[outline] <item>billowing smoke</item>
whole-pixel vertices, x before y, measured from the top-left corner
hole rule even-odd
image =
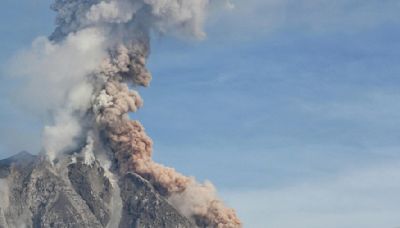
[[[184,176],[173,169],[155,163],[152,159],[152,141],[147,135],[142,125],[137,121],[130,120],[128,114],[136,111],[144,104],[137,91],[130,89],[134,86],[149,86],[152,77],[146,66],[146,61],[149,55],[150,33],[169,34],[175,36],[201,39],[205,37],[203,26],[207,10],[212,7],[224,6],[233,7],[228,1],[192,0],[56,0],[52,7],[57,13],[57,28],[49,39],[42,38],[35,42],[34,50],[23,54],[17,59],[17,63],[30,62],[30,66],[19,73],[30,77],[30,82],[25,90],[33,100],[42,102],[41,106],[52,112],[52,123],[45,127],[43,135],[44,150],[51,161],[70,153],[80,151],[85,160],[90,163],[96,155],[96,147],[102,147],[101,151],[107,150],[114,172],[121,174],[128,172],[135,172],[152,182],[158,191],[163,195],[182,213],[199,225],[206,227],[241,227],[241,223],[232,209],[226,207],[216,194],[216,190],[211,183],[199,183],[193,178]]]

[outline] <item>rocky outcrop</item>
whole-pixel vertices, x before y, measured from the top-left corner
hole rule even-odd
[[[194,227],[190,221],[178,213],[153,187],[148,181],[133,173],[129,173],[113,182],[97,160],[88,165],[80,159],[72,161],[67,158],[54,165],[36,156],[31,155],[25,152],[4,160],[0,160],[0,228],[28,227],[37,228],[47,227],[62,228],[94,228],[113,227],[127,228],[144,227],[148,228],[173,227],[179,228]]]
[[[103,168],[101,168],[97,162],[96,162],[90,166],[83,163],[80,161],[73,164],[68,165],[68,177],[74,189],[86,203],[90,210],[90,211],[103,226],[107,226],[110,219],[111,212],[109,206],[107,206],[111,203],[112,191],[112,186],[108,178],[105,176]]]
[[[123,203],[123,212],[120,225],[120,228],[141,227],[152,227],[156,228],[161,227],[174,227],[178,228],[193,227],[193,226],[187,219],[182,216],[162,197],[158,194],[148,181],[133,173],[126,174],[120,181],[121,195]]]

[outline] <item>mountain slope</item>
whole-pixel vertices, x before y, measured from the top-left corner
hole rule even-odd
[[[140,227],[172,227],[187,228],[195,226],[188,219],[181,215],[160,195],[156,191],[150,183],[136,174],[128,173],[118,179],[103,168],[97,160],[88,165],[81,159],[66,158],[53,165],[40,157],[31,155],[25,152],[4,160],[0,160],[0,228],[26,227],[39,228],[43,227],[76,228],[85,227],[96,228],[108,227],[112,228],[117,227],[123,228]]]

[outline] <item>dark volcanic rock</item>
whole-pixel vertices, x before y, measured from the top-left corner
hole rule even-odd
[[[190,228],[195,227],[190,221],[181,215],[161,196],[157,192],[149,182],[134,173],[127,174],[119,180],[118,184],[109,180],[105,174],[104,170],[97,161],[87,166],[79,157],[74,163],[68,164],[70,159],[66,158],[55,166],[40,157],[31,155],[25,152],[0,161],[0,228],[26,227],[31,228],[45,228],[49,227],[60,228],[100,228],[104,227],[113,228],[143,228]],[[114,204],[117,197],[122,203]]]
[[[86,203],[91,211],[101,223],[103,226],[107,225],[110,219],[110,211],[108,207],[110,203],[112,195],[112,187],[110,181],[104,175],[104,171],[96,161],[92,166],[85,165],[81,160],[77,162],[68,166],[68,173],[69,179],[75,190],[82,198]]]
[[[61,174],[54,172],[53,167],[48,163],[43,161],[37,163],[29,175],[21,181],[18,177],[20,172],[26,171],[13,169],[9,178],[10,190],[9,197],[10,207],[5,209],[5,217],[9,227],[16,227],[21,221],[25,227],[53,227],[57,228],[88,227],[103,227],[93,214],[90,211],[87,205],[62,176]]]
[[[120,181],[121,197],[124,204],[122,217],[119,228],[141,227],[152,228],[166,227],[170,228],[177,227],[175,228],[195,227],[188,220],[181,215],[163,198],[158,194],[148,181],[133,173],[128,173]]]

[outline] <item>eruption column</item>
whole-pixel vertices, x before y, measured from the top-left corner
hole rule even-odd
[[[131,171],[137,173],[151,182],[161,194],[167,197],[171,203],[183,214],[202,227],[211,227],[232,228],[241,227],[241,223],[233,209],[227,208],[217,196],[216,191],[211,183],[197,183],[194,178],[184,176],[173,169],[156,163],[152,159],[152,141],[147,135],[142,125],[137,121],[130,120],[128,114],[136,111],[144,104],[138,92],[129,88],[133,86],[148,86],[151,80],[151,75],[145,66],[149,53],[150,33],[172,34],[178,36],[189,36],[200,38],[205,36],[202,30],[203,23],[207,9],[216,5],[214,1],[207,0],[57,0],[53,5],[53,9],[57,12],[57,28],[50,38],[52,43],[62,45],[69,36],[73,35],[79,39],[79,33],[83,31],[95,31],[104,36],[101,47],[106,55],[98,68],[81,78],[83,82],[90,85],[91,97],[89,106],[65,105],[78,109],[69,112],[69,116],[75,118],[77,123],[85,123],[78,135],[81,141],[85,141],[90,136],[97,134],[93,139],[95,145],[100,144],[109,151],[110,158],[113,162],[114,170],[121,175]],[[52,126],[52,132],[57,132],[57,126]],[[74,90],[69,90],[69,97],[73,96]]]

